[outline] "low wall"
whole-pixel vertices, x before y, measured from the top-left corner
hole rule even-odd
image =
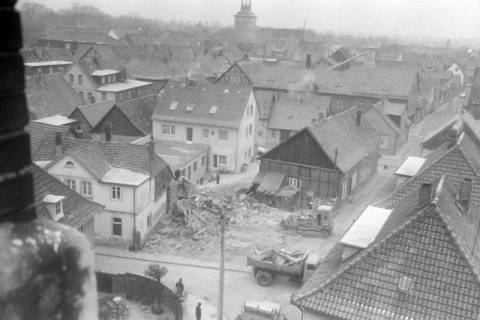
[[[110,274],[101,272],[97,272],[97,281],[98,291],[107,293],[124,295],[129,300],[140,302],[145,305],[150,305],[153,301],[153,293],[155,288],[158,284],[152,279],[139,275],[129,273],[121,274]],[[162,300],[162,304],[174,313],[175,317],[175,320],[183,320],[183,308],[178,298],[172,290],[163,284],[160,284],[163,290]]]

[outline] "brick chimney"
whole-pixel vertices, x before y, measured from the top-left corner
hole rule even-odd
[[[419,192],[418,207],[422,207],[431,203],[432,199],[432,183],[423,183],[420,188]]]
[[[106,122],[104,127],[105,135],[105,141],[107,142],[111,142],[112,138],[112,129],[113,125],[112,122]]]
[[[467,214],[469,209],[470,202],[472,190],[473,186],[472,179],[468,178],[464,178],[462,182],[460,184],[458,195],[457,203],[464,214]]]
[[[62,132],[56,132],[55,135],[55,155],[57,156],[61,156],[59,155],[63,154],[63,137],[61,133]]]

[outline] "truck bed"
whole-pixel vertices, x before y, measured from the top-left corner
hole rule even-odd
[[[286,275],[292,277],[301,277],[303,272],[303,267],[304,263],[302,262],[296,264],[282,265],[278,265],[272,262],[263,260],[249,256],[247,259],[247,265],[255,268],[264,270],[269,271],[276,274]]]

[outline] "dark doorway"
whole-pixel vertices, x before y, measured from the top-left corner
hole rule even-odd
[[[193,128],[189,127],[187,127],[186,130],[186,140],[191,142],[192,140],[193,142]]]

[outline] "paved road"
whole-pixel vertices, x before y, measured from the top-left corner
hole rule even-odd
[[[96,262],[97,270],[113,273],[121,273],[128,272],[142,274],[147,265],[156,261],[167,266],[169,271],[163,282],[172,288],[180,276],[184,279],[186,290],[193,293],[187,305],[186,316],[187,320],[193,319],[193,308],[197,301],[190,301],[197,296],[205,301],[204,314],[207,319],[216,319],[216,313],[215,307],[217,300],[218,270],[216,266],[217,257],[212,257],[212,262],[197,261],[176,257],[148,254],[135,254],[99,247],[96,256]],[[405,158],[409,155],[418,154],[421,136],[439,128],[458,113],[458,109],[449,107],[445,105],[439,110],[411,128],[409,141],[402,151],[397,156],[386,159],[389,164],[385,167],[380,165],[378,172],[362,190],[354,197],[352,202],[344,205],[335,218],[334,234],[328,239],[318,239],[318,252],[324,256],[340,238],[366,206],[380,200],[393,190],[395,182],[393,173]],[[245,300],[266,300],[279,303],[286,308],[286,312],[290,319],[300,319],[300,312],[289,304],[290,295],[299,289],[299,284],[293,283],[284,278],[277,278],[271,287],[265,288],[257,285],[251,273],[246,270],[244,266],[229,266],[225,278],[225,303],[224,310],[225,318],[231,320],[239,313],[241,305]],[[454,104],[459,103],[459,99],[455,99]],[[249,171],[248,176],[252,175]]]

